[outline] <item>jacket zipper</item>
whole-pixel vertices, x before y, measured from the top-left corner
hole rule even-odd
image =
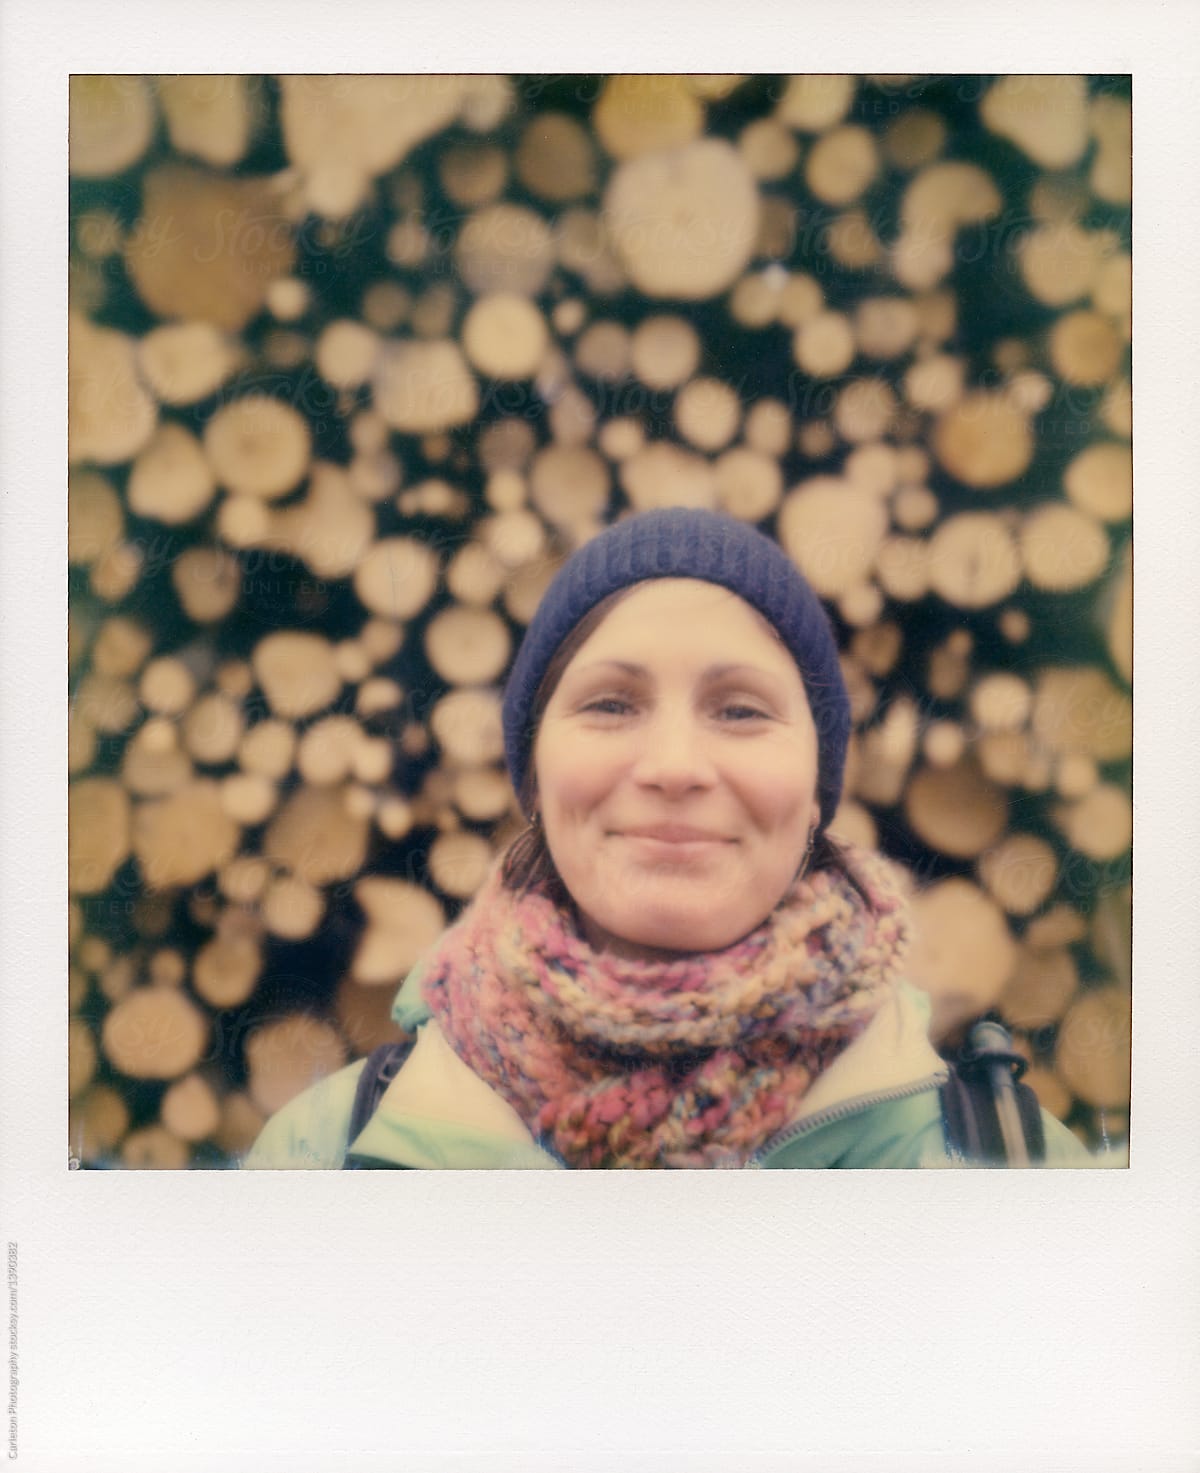
[[[782,1146],[820,1127],[880,1104],[916,1095],[930,1088],[939,1087],[949,1076],[949,1070],[942,1070],[922,1079],[900,1087],[857,1096],[822,1110],[778,1132],[754,1152],[744,1164],[744,1169],[761,1169],[764,1158]]]

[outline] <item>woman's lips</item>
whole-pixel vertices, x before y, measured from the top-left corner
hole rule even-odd
[[[686,825],[673,824],[632,827],[617,831],[617,835],[649,850],[663,854],[689,854],[717,848],[731,842],[718,833]]]

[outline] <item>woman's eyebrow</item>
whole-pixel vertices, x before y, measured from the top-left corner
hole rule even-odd
[[[730,675],[750,675],[771,678],[775,672],[757,664],[741,661],[715,663],[704,668],[700,677],[709,680],[720,679]],[[645,677],[648,673],[646,668],[634,662],[615,659],[600,659],[578,666],[574,672],[577,677],[607,670],[613,670],[636,677]]]

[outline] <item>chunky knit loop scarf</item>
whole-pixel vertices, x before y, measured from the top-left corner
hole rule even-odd
[[[879,856],[846,845],[850,867],[875,904],[874,915],[842,875],[827,869],[799,879],[761,926],[728,948],[658,961],[626,960],[590,947],[572,916],[538,889],[515,895],[500,884],[499,866],[428,959],[423,988],[432,1012],[454,1051],[509,1102],[536,1138],[571,1167],[739,1167],[792,1119],[812,1082],[865,1027],[896,983],[909,936],[908,912],[895,869]]]

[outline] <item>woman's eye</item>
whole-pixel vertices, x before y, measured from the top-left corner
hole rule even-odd
[[[759,719],[766,719],[767,713],[759,707],[731,701],[720,708],[720,713],[725,719],[737,722],[744,722]]]
[[[601,696],[588,701],[582,708],[585,712],[602,715],[623,715],[632,709],[631,703],[623,697],[617,696]]]

